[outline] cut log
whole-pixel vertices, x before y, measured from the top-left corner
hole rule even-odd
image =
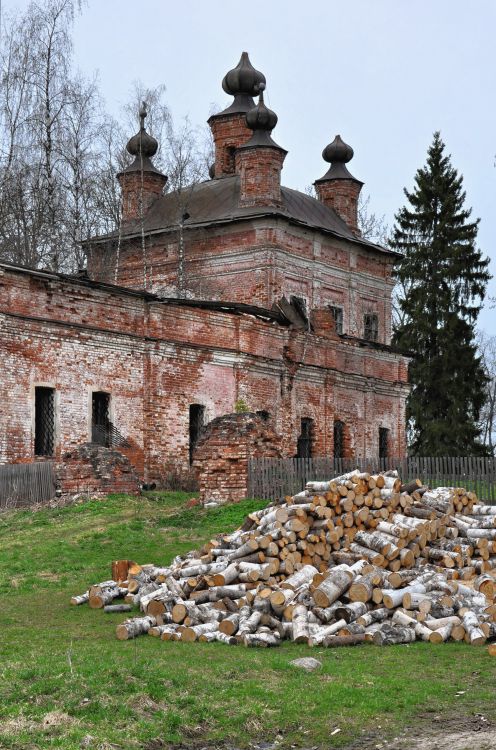
[[[338,566],[331,570],[329,575],[319,586],[313,593],[313,599],[316,605],[323,608],[329,607],[343,593],[349,588],[353,579],[353,574],[347,566]]]
[[[113,613],[119,613],[128,612],[132,609],[131,605],[127,604],[119,604],[117,605],[107,605],[103,607],[104,612],[108,614]]]
[[[308,622],[308,611],[306,606],[302,604],[299,604],[294,608],[292,621],[293,627],[293,642],[300,643],[307,642],[310,636]]]
[[[382,624],[380,629],[375,632],[373,638],[374,644],[382,646],[414,642],[416,639],[416,633],[409,627],[404,627]]]
[[[366,641],[366,634],[354,634],[356,635],[342,636],[338,636],[332,635],[327,637],[323,640],[321,645],[330,648],[342,647],[347,646],[352,646],[362,644]]]
[[[70,604],[74,606],[79,606],[89,601],[89,589],[88,591],[81,595],[77,595],[72,597],[70,601]]]
[[[157,624],[155,618],[150,616],[144,616],[130,619],[118,625],[116,629],[116,635],[117,639],[122,640],[132,639],[147,633],[149,629]]]
[[[453,623],[448,623],[442,627],[432,631],[429,638],[429,642],[436,644],[446,642],[449,638],[453,629]]]
[[[486,642],[486,637],[482,629],[476,613],[470,609],[463,616],[462,622],[465,629],[468,642],[472,645],[482,645]]]

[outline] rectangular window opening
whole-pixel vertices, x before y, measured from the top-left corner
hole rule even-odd
[[[193,463],[194,451],[205,423],[205,406],[198,404],[191,404],[189,407],[189,461],[190,465]]]
[[[374,313],[366,313],[364,316],[364,338],[371,341],[378,341],[378,315]]]
[[[55,389],[46,387],[35,387],[35,456],[53,456],[55,444]]]
[[[335,324],[335,330],[338,335],[343,335],[343,308],[336,306],[330,305],[329,308],[333,317]]]
[[[111,425],[109,416],[110,402],[110,394],[105,392],[92,392],[92,442],[105,447],[110,447],[111,443]]]
[[[334,457],[339,459],[344,458],[344,423],[340,420],[334,420]]]
[[[309,418],[301,418],[301,431],[297,443],[297,458],[311,458],[312,454],[313,424],[313,419]]]
[[[389,454],[389,434],[390,430],[386,428],[379,428],[379,458],[387,458]]]

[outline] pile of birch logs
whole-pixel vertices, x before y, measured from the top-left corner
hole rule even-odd
[[[113,612],[139,607],[140,613],[117,626],[117,639],[125,640],[147,633],[163,640],[201,641],[250,646],[278,646],[283,639],[329,647],[372,642],[378,645],[407,643],[418,640],[440,643],[450,639],[479,645],[496,636],[496,579],[491,573],[496,567],[496,506],[480,505],[475,494],[458,488],[428,489],[418,480],[403,485],[395,471],[372,476],[356,470],[327,482],[308,482],[305,491],[249,515],[240,529],[212,540],[201,549],[176,558],[169,566],[141,565],[125,560],[113,563],[112,579],[90,587],[84,595],[73,597],[70,603]]]

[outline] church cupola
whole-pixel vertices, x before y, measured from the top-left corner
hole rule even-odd
[[[254,206],[265,206],[278,207],[282,204],[281,193],[281,171],[287,151],[280,147],[271,137],[271,133],[277,122],[277,115],[265,105],[263,93],[265,87],[264,83],[259,83],[259,102],[246,115],[246,124],[252,132],[251,138],[237,149],[235,157],[236,172],[240,177],[240,205],[245,207]]]
[[[355,178],[349,171],[346,165],[353,157],[354,153],[352,148],[341,139],[339,134],[322,152],[323,159],[331,165],[325,175],[314,183],[319,201],[333,208],[349,226],[355,234],[359,234],[358,223],[358,199],[363,183]]]
[[[144,216],[153,202],[160,196],[167,181],[167,177],[157,170],[151,160],[158,150],[158,142],[145,129],[144,122],[147,115],[146,105],[144,101],[139,113],[140,121],[140,131],[128,141],[126,148],[128,152],[135,157],[131,165],[118,174],[117,178],[121,187],[122,195],[122,218],[124,222],[140,219]]]
[[[253,96],[257,95],[259,86],[266,83],[265,76],[254,68],[251,63],[247,52],[243,52],[237,66],[226,74],[222,82],[222,86],[225,92],[233,96],[234,100],[231,105],[221,112],[211,116],[208,121],[212,131],[215,145],[215,162],[213,172],[213,177],[218,178],[234,174],[235,168],[234,151],[249,138],[251,133],[247,126],[245,117],[247,112],[254,107]]]

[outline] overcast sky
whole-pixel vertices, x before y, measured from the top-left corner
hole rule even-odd
[[[479,246],[492,258],[491,271],[496,276],[495,156],[496,152],[495,58],[496,0],[304,0],[252,0],[248,3],[220,0],[89,0],[75,26],[75,61],[88,76],[97,71],[108,110],[118,116],[120,105],[126,101],[133,81],[140,78],[147,86],[166,85],[168,102],[176,118],[188,114],[194,124],[207,120],[213,102],[223,105],[229,100],[220,87],[223,75],[238,62],[241,51],[248,50],[253,64],[267,76],[267,101],[280,117],[273,138],[289,151],[283,171],[283,184],[302,190],[327,169],[320,155],[323,148],[338,132],[356,151],[349,170],[364,182],[371,209],[392,224],[395,212],[404,203],[403,187],[412,188],[415,170],[423,165],[433,132],[439,128],[455,167],[463,174],[468,206],[473,207],[473,217],[480,217]],[[496,312],[487,302],[479,320],[480,327],[496,335]],[[2,9],[25,8],[28,0],[3,0]],[[496,297],[496,280],[491,281],[489,293]]]

